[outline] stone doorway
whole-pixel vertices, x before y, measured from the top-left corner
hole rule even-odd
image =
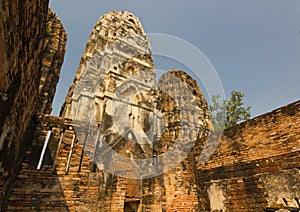
[[[124,205],[124,212],[140,212],[139,208],[140,206],[140,202],[138,199],[137,201],[125,202]]]

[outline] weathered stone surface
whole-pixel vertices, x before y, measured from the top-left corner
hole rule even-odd
[[[299,177],[300,153],[300,135],[297,129],[300,129],[300,102],[298,101],[269,113],[262,115],[225,131],[217,149],[210,159],[203,163],[199,163],[197,167],[198,188],[200,191],[200,199],[199,206],[202,211],[210,210],[211,206],[209,201],[208,189],[212,184],[216,184],[221,189],[225,198],[224,205],[227,211],[244,210],[262,210],[267,208],[289,206],[299,207],[299,193],[300,189],[298,181]],[[197,149],[196,160],[199,160],[200,149]]]
[[[300,207],[299,199],[300,157],[300,101],[296,102],[228,129],[221,135],[210,133],[211,123],[206,101],[195,81],[183,71],[173,70],[163,75],[156,84],[150,47],[138,19],[128,12],[111,11],[100,19],[93,30],[80,63],[77,73],[59,117],[46,114],[51,108],[52,91],[59,76],[58,71],[64,51],[65,36],[60,24],[53,35],[59,35],[50,46],[51,36],[45,48],[54,48],[56,52],[49,51],[43,62],[44,66],[40,90],[40,100],[37,108],[32,107],[37,112],[32,121],[34,125],[34,134],[26,148],[21,166],[9,197],[7,211],[168,211],[297,211]],[[37,168],[48,131],[52,131],[39,171]],[[10,61],[2,55],[3,67],[10,67]],[[50,12],[52,19],[48,24],[51,26],[58,21]],[[151,160],[151,163],[137,163],[136,159]],[[11,15],[5,10],[0,10],[7,18]],[[7,43],[0,43],[0,48],[7,48]],[[161,173],[152,177],[153,170]],[[4,9],[6,4],[0,1]],[[54,84],[47,84],[52,79]],[[108,154],[110,150],[116,154]],[[123,158],[120,162],[118,155]],[[10,133],[3,133],[4,137]]]
[[[112,11],[102,16],[93,29],[83,54],[73,83],[70,87],[65,103],[65,107],[62,107],[61,116],[70,118],[73,114],[70,114],[72,105],[71,104],[78,96],[76,91],[87,91],[86,96],[92,98],[96,95],[100,95],[104,92],[108,92],[113,93],[115,87],[114,83],[122,83],[121,78],[117,76],[121,74],[120,70],[129,74],[136,80],[149,78],[147,84],[149,86],[153,86],[155,76],[155,72],[153,70],[153,61],[148,41],[145,38],[145,34],[140,22],[134,15],[128,12],[122,12]],[[137,73],[133,72],[138,68],[142,69]],[[106,82],[98,81],[101,79]],[[140,67],[135,67],[136,64]],[[118,81],[114,79],[119,78]],[[107,75],[104,77],[101,75]]]
[[[26,192],[45,197],[37,202],[30,200],[36,209],[54,207],[56,203],[71,210],[95,210],[97,207],[105,211],[112,210],[120,211],[139,208],[144,211],[163,210],[197,210],[197,204],[196,185],[193,173],[192,153],[182,163],[174,162],[190,152],[199,135],[209,130],[209,114],[206,102],[195,81],[184,72],[175,70],[161,77],[157,87],[150,48],[140,24],[136,17],[129,13],[112,11],[101,18],[92,33],[74,81],[67,98],[62,113],[64,119],[44,116],[37,116],[35,135],[32,145],[28,147],[22,168],[10,198],[9,209],[14,211],[14,201],[20,192],[25,192],[24,187],[34,188]],[[52,129],[52,133],[41,170],[34,170],[38,162],[36,155],[40,155],[42,150],[47,131]],[[107,144],[107,148],[111,148],[124,158],[117,161],[114,155],[104,149],[100,134]],[[162,176],[147,180],[142,178],[153,175],[158,175],[153,171],[158,170],[162,173],[173,167],[171,172]],[[116,174],[121,173],[127,177],[138,178],[130,180],[110,174],[106,171]],[[121,30],[116,34],[106,34],[109,28]],[[135,158],[149,160],[144,164],[134,162]],[[90,43],[94,40],[101,43],[95,46]],[[46,190],[43,178],[49,180]],[[53,178],[48,178],[54,169]],[[23,178],[27,179],[26,183],[21,183]],[[56,201],[54,196],[49,194],[57,193]],[[153,160],[157,157],[157,165]],[[23,202],[25,207],[28,202]],[[62,139],[58,139],[60,134]],[[53,202],[49,202],[49,197]]]
[[[197,143],[185,160],[173,169],[162,175],[147,179],[128,179],[112,175],[95,167],[89,157],[81,153],[83,149],[78,136],[74,141],[72,149],[72,142],[74,135],[74,123],[69,119],[44,115],[37,117],[37,126],[32,146],[28,147],[26,159],[22,162],[22,169],[14,186],[14,190],[11,196],[8,210],[22,210],[30,204],[41,208],[77,211],[84,210],[123,211],[127,209],[139,207],[145,211],[264,211],[275,211],[281,209],[294,210],[298,209],[300,156],[299,151],[299,136],[295,131],[300,125],[300,102],[296,102],[287,106],[248,121],[230,129],[226,130],[214,155],[204,163],[198,163],[199,154],[202,149],[201,142]],[[47,131],[52,128],[53,134],[48,145],[48,150],[41,170],[35,170],[38,159],[36,155],[40,154]],[[262,142],[260,149],[264,149],[267,154],[260,155],[257,145],[249,145],[256,140],[266,141],[273,139],[275,130],[277,135],[276,144],[282,146],[281,151],[287,148],[286,153],[280,154],[280,149],[276,149],[268,142]],[[237,148],[231,149],[228,145],[239,141],[243,138],[244,147],[239,150]],[[254,148],[259,153],[250,157],[246,157]],[[58,146],[62,131],[63,135],[61,145]],[[37,203],[34,195],[41,197]],[[169,144],[170,139],[161,139]],[[229,161],[233,155],[235,160]],[[27,200],[22,201],[26,194]]]
[[[60,76],[60,71],[64,58],[66,47],[67,35],[61,22],[54,12],[49,9],[48,11],[44,42],[43,49],[43,58],[41,70],[41,74],[38,99],[36,109],[36,113],[43,113],[50,114],[52,110],[52,103],[56,89],[57,84]]]
[[[21,156],[24,152],[25,141],[23,139],[25,132],[29,126],[38,96],[38,88],[39,84],[41,63],[43,56],[43,41],[45,30],[45,25],[48,7],[48,0],[41,1],[19,0],[12,1],[0,0],[0,52],[1,50],[0,59],[0,174],[1,178],[0,183],[0,206],[5,201],[6,191],[17,169]]]
[[[66,39],[66,35],[60,22],[52,11],[48,10],[48,1],[39,1],[35,2],[27,1],[1,1],[1,19],[0,23],[1,33],[0,40],[2,53],[0,56],[1,64],[0,77],[1,75],[0,86],[1,101],[0,112],[0,174],[1,178],[0,185],[0,199],[1,209],[6,203],[11,181],[14,179],[23,156],[27,145],[31,144],[31,135],[34,123],[30,124],[32,115],[36,112],[50,113],[52,101],[59,76],[60,69],[64,58]],[[51,34],[46,34],[46,22],[51,30]],[[8,99],[3,98],[4,94]],[[46,20],[48,12],[48,21]]]

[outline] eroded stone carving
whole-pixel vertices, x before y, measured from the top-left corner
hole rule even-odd
[[[211,211],[216,212],[226,211],[225,207],[224,206],[224,202],[226,199],[223,194],[222,191],[222,190],[216,183],[212,183],[208,189],[207,190],[209,198],[210,203],[210,207]]]
[[[273,206],[277,206],[282,205],[280,206],[300,207],[299,197],[300,195],[300,173],[298,169],[291,169],[287,170],[275,172],[271,174],[265,174],[261,175],[261,179],[267,192],[268,196],[268,202],[271,207]]]
[[[75,129],[76,133],[81,134],[83,125],[90,132],[83,142],[93,161],[99,166],[112,173],[125,173],[124,175],[136,178],[150,177],[164,172],[181,161],[190,150],[201,132],[207,130],[210,121],[206,102],[197,84],[192,78],[182,71],[174,70],[163,75],[157,84],[155,78],[156,74],[154,68],[150,46],[145,34],[137,18],[127,12],[110,12],[102,17],[94,29],[83,56],[73,86],[69,92],[70,100],[65,107],[65,117],[70,118],[78,125]]]

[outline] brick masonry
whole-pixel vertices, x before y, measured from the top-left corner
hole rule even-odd
[[[48,9],[47,21],[46,26],[44,43],[43,48],[43,58],[41,70],[41,74],[38,99],[36,109],[36,113],[43,113],[50,114],[52,110],[52,103],[56,89],[57,84],[60,76],[60,71],[64,58],[66,50],[67,35],[63,26],[60,20],[52,10]]]
[[[17,167],[24,149],[25,144],[22,140],[31,120],[35,107],[38,96],[38,88],[40,81],[40,69],[43,56],[43,42],[48,5],[48,0],[40,1],[20,0],[12,1],[0,0],[0,11],[1,15],[0,24],[0,81],[0,90],[1,94],[0,103],[0,172],[1,179],[0,184],[0,202],[1,206],[11,179],[12,179]]]
[[[89,157],[82,153],[82,146],[77,138],[73,141],[74,135],[72,121],[47,115],[36,117],[36,128],[33,145],[26,150],[26,156],[11,195],[7,211],[36,210],[43,209],[47,210],[94,211],[122,211],[130,204],[142,205],[143,211],[259,211],[283,208],[288,206],[298,208],[299,182],[299,136],[295,129],[299,129],[300,107],[300,102],[296,102],[289,105],[243,123],[234,128],[227,129],[224,134],[216,151],[209,160],[202,164],[197,162],[203,146],[196,146],[184,161],[167,173],[156,177],[142,180],[132,180],[112,175],[104,171],[97,169],[93,171],[93,164]],[[53,133],[51,137],[41,170],[36,170],[37,163],[43,146],[47,131],[52,128]],[[253,142],[261,142],[260,147],[258,144],[249,145]],[[237,147],[236,141],[241,145],[242,140],[243,146]],[[258,152],[250,157],[252,151]]]
[[[300,145],[300,136],[299,132],[300,126],[300,102],[298,101],[240,124],[236,127],[230,128],[225,131],[223,136],[216,151],[209,160],[204,163],[197,166],[198,189],[200,190],[200,209],[204,211],[209,210],[213,201],[209,196],[208,190],[212,185],[218,188],[223,200],[222,208],[231,211],[242,209],[252,211],[268,208],[294,207],[299,209],[299,193],[300,189],[299,185]],[[201,148],[200,151],[206,151]],[[199,160],[199,154],[196,160]]]
[[[60,22],[54,14],[48,8],[48,1],[0,1],[0,9],[1,15],[0,26],[1,30],[0,39],[0,48],[1,52],[0,59],[1,63],[0,78],[0,139],[0,205],[4,205],[6,201],[7,193],[10,189],[10,184],[16,174],[25,151],[26,146],[31,143],[31,134],[32,132],[31,119],[35,111],[38,112],[50,113],[52,101],[59,76],[60,69],[64,56],[66,39],[66,35]],[[51,34],[46,35],[46,27],[48,24],[51,29]],[[57,24],[54,30],[54,24]]]
[[[99,20],[92,32],[79,66],[78,70],[59,117],[49,115],[55,85],[59,77],[59,69],[62,62],[66,37],[61,25],[53,13],[49,12],[48,26],[51,37],[41,46],[47,57],[40,56],[40,61],[43,66],[40,78],[36,76],[35,97],[40,99],[36,107],[25,107],[16,103],[12,105],[21,111],[31,109],[36,112],[29,125],[33,133],[23,151],[24,157],[20,161],[20,171],[13,168],[1,168],[17,175],[11,190],[7,188],[11,174],[1,178],[2,192],[2,202],[8,200],[5,211],[174,211],[275,211],[281,209],[297,210],[300,206],[299,199],[300,194],[299,175],[300,160],[299,156],[300,144],[300,101],[296,102],[225,130],[223,134],[210,133],[211,126],[206,102],[195,81],[182,71],[174,70],[161,77],[157,87],[166,92],[155,92],[154,72],[151,54],[147,53],[148,41],[132,40],[144,45],[142,49],[130,39],[125,41],[130,46],[114,41],[126,34],[144,36],[144,32],[137,18],[130,13],[111,11]],[[118,101],[116,91],[119,87],[123,88],[119,94],[130,92],[135,87],[128,84],[122,87],[127,78],[139,81],[140,93],[134,97],[130,107],[134,112],[128,114],[134,126],[142,126],[123,136],[112,130],[113,114],[108,105]],[[147,159],[149,157],[154,159],[173,148],[175,157],[162,158],[163,163],[153,162],[147,168],[165,169],[180,153],[174,147],[189,148],[193,140],[195,143],[185,158],[171,169],[158,176],[146,178],[131,160],[135,158]],[[116,152],[130,159],[119,163],[113,163],[115,158],[104,154],[104,158],[94,154],[99,147],[99,132],[104,133],[108,142]],[[147,136],[160,137],[152,147],[132,142],[137,132],[142,134],[150,129]],[[157,121],[154,129],[149,128],[149,119],[156,116],[155,110],[160,110],[165,116]],[[106,171],[109,167],[128,176],[135,176],[139,173],[140,178],[131,179],[123,177],[118,173],[112,174]],[[81,107],[74,114],[74,105],[79,105],[85,102],[92,102],[87,108]],[[3,67],[13,67],[10,60],[2,55]],[[192,108],[197,110],[185,110],[186,102],[197,102]],[[7,76],[2,86],[8,90],[12,83]],[[146,53],[127,60],[130,52]],[[51,133],[44,154],[42,150],[49,130]],[[2,3],[3,11],[11,10],[11,5]],[[1,164],[8,164],[9,159],[1,158]],[[12,159],[10,164],[18,165],[18,159]],[[7,48],[5,42],[0,42],[1,48]],[[77,85],[82,86],[81,93],[76,90]],[[20,139],[26,130],[21,127]],[[9,116],[8,112],[3,110],[1,115]],[[184,88],[189,88],[193,93],[188,93]],[[39,159],[43,162],[38,170]],[[17,126],[12,123],[6,123],[13,127]],[[199,129],[198,133],[194,133],[194,129]],[[172,80],[175,75],[179,80]],[[95,77],[99,71],[100,78]],[[54,48],[54,52],[46,50]],[[144,95],[149,101],[143,100]],[[121,59],[121,63],[114,63]],[[44,31],[47,25],[45,21]]]

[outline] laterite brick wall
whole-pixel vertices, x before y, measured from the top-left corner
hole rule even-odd
[[[31,134],[33,129],[31,121],[34,112],[39,112],[50,113],[52,108],[52,100],[55,92],[55,88],[58,81],[60,69],[64,58],[66,39],[66,34],[60,21],[51,10],[48,9],[48,0],[42,1],[32,1],[22,0],[10,1],[0,0],[0,13],[1,13],[0,26],[0,115],[0,208],[3,208],[6,203],[8,194],[10,190],[10,186],[16,175],[27,145],[31,145]],[[47,34],[47,28],[51,29]]]
[[[16,170],[21,156],[24,151],[24,142],[22,141],[24,134],[28,127],[33,113],[38,96],[38,89],[40,81],[40,71],[43,55],[43,40],[45,32],[47,12],[48,10],[48,0],[30,1],[32,0],[14,0],[14,1],[0,0],[0,11],[1,15],[0,24],[0,93],[0,173],[1,178],[0,183],[0,205],[2,205],[7,189]]]
[[[217,149],[211,158],[197,167],[198,187],[200,195],[200,199],[199,203],[201,211],[220,209],[231,211],[238,211],[242,210],[249,211],[262,211],[267,208],[300,207],[299,203],[300,193],[300,174],[299,170],[300,164],[300,101],[299,101],[265,114],[226,130],[225,131]],[[203,149],[198,149],[198,157],[200,151]]]

